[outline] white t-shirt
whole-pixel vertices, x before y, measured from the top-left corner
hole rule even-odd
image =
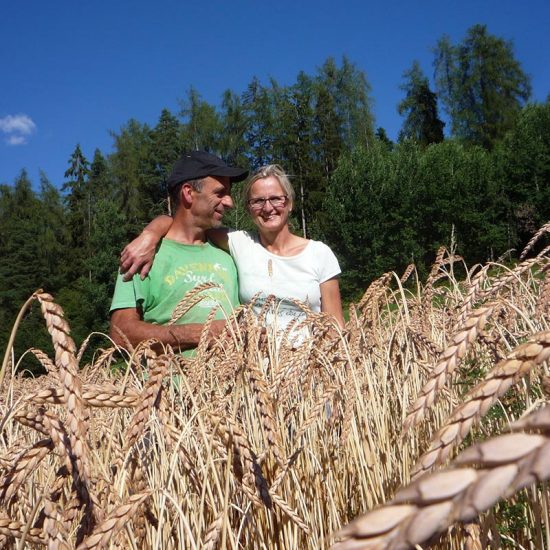
[[[306,316],[305,312],[290,300],[298,300],[307,304],[314,311],[319,312],[321,308],[320,284],[341,273],[337,259],[329,247],[322,242],[311,240],[299,254],[287,257],[271,253],[262,246],[256,234],[243,231],[230,231],[228,236],[230,252],[238,269],[240,301],[248,304],[257,293],[262,293],[254,306],[256,313],[260,311],[267,295],[273,295],[278,299],[275,307],[276,315],[277,329],[284,329],[293,319],[298,321]]]

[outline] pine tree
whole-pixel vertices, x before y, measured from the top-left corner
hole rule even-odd
[[[154,180],[151,191],[154,197],[154,202],[161,202],[167,197],[167,189],[165,183],[171,171],[174,164],[182,154],[184,147],[182,133],[182,126],[174,115],[167,109],[163,109],[158,122],[151,134],[152,142],[151,146],[154,165]]]
[[[180,115],[184,118],[183,137],[184,148],[190,150],[203,150],[211,152],[217,152],[221,132],[219,116],[214,107],[202,99],[199,93],[195,89],[191,87],[185,101],[181,102],[181,110]]]
[[[92,218],[92,194],[88,185],[89,163],[83,153],[79,144],[77,144],[68,162],[69,166],[64,175],[67,178],[61,189],[66,192],[65,199],[67,207],[67,223],[70,233],[70,241],[74,254],[68,267],[70,276],[76,278],[83,272],[85,260],[90,254],[90,241]]]
[[[113,133],[115,151],[109,158],[116,191],[117,202],[130,232],[128,236],[133,235],[140,231],[143,227],[159,209],[159,182],[155,174],[155,162],[152,151],[152,132],[148,125],[132,119],[122,127],[119,134]]]
[[[443,37],[438,43],[434,62],[438,95],[442,100],[451,119],[453,135],[490,149],[514,126],[521,108],[528,99],[531,91],[530,80],[514,57],[512,44],[489,33],[485,25],[475,25],[469,29],[463,42],[456,46],[452,45],[448,37]]]
[[[444,123],[438,118],[437,97],[430,89],[428,80],[416,60],[410,69],[404,73],[405,82],[401,87],[407,96],[398,104],[398,111],[400,115],[405,117],[399,139],[411,139],[424,146],[443,141],[444,137],[443,133]]]
[[[245,137],[247,129],[247,118],[240,97],[229,89],[224,92],[221,107],[221,127],[224,129],[220,136],[219,147],[219,153],[229,164],[246,167],[248,163],[247,153],[248,147]]]
[[[254,170],[273,161],[273,130],[274,118],[271,99],[268,89],[261,85],[257,77],[254,77],[242,96],[242,102],[247,118],[247,129],[245,134],[245,138],[248,144],[249,162]]]

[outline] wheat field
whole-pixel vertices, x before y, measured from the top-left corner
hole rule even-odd
[[[0,376],[0,548],[92,548],[277,549],[550,548],[549,490],[550,464],[550,379],[548,370],[550,282],[548,248],[534,256],[531,249],[549,228],[545,225],[530,242],[519,263],[512,268],[497,262],[467,268],[459,257],[441,248],[426,282],[419,281],[414,265],[401,275],[390,272],[371,284],[360,301],[350,305],[347,327],[340,333],[322,314],[308,313],[309,338],[296,348],[287,339],[265,331],[249,307],[241,307],[229,321],[225,333],[212,345],[203,337],[195,358],[185,359],[151,340],[128,350],[115,347],[106,336],[94,334],[77,349],[62,310],[50,295],[37,290],[24,306],[12,332],[12,341],[28,307],[40,307],[55,350],[54,358],[37,349],[28,350],[48,373],[36,378],[22,377],[9,343]],[[195,303],[207,286],[186,297],[174,313],[175,319]]]

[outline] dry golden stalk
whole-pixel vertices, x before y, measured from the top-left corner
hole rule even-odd
[[[30,348],[29,350],[38,360],[46,370],[49,374],[53,374],[57,373],[57,368],[50,358],[49,358],[47,354],[41,350],[34,348]]]
[[[524,260],[526,256],[533,247],[534,245],[543,234],[550,232],[550,222],[545,223],[533,236],[527,244],[519,257],[520,261]]]
[[[312,408],[308,411],[308,415],[301,426],[296,435],[296,439],[299,440],[305,433],[308,429],[319,417],[325,410],[327,403],[341,387],[337,383],[326,388]]]
[[[49,550],[70,550],[70,546],[67,542],[66,533],[60,532],[60,527],[63,528],[62,515],[57,504],[48,499],[45,499],[44,506],[44,512],[45,516],[43,528],[44,537]]]
[[[86,439],[87,429],[82,398],[82,392],[81,381],[77,371],[76,352],[75,344],[69,334],[70,330],[67,322],[65,321],[61,307],[54,303],[52,296],[46,293],[41,293],[36,296],[40,303],[43,315],[55,349],[56,363],[59,369],[59,379],[62,386],[67,413],[67,427],[70,438],[71,456],[76,468],[75,480],[82,503],[91,506],[90,490],[91,472],[89,461],[89,452]],[[95,514],[92,506],[92,513]]]
[[[176,427],[171,421],[167,413],[168,404],[164,402],[164,397],[163,402],[159,410],[159,415],[163,428],[163,432],[166,438],[166,444],[168,449],[172,450],[177,449],[180,464],[189,476],[198,494],[200,494],[203,485],[201,477],[197,474],[196,464],[189,452],[182,444],[181,439],[181,434]]]
[[[407,331],[411,336],[415,343],[420,343],[429,353],[431,358],[434,359],[438,357],[441,353],[441,349],[427,336],[418,330],[417,330],[411,326],[407,326]]]
[[[462,303],[458,315],[456,326],[459,327],[464,324],[473,306],[483,284],[486,279],[489,266],[485,266],[478,271],[471,281],[467,294]]]
[[[135,407],[139,400],[139,393],[135,390],[127,387],[124,394],[120,394],[120,390],[110,384],[98,385],[88,384],[84,384],[82,388],[82,400],[87,407]],[[63,391],[55,388],[48,388],[35,393],[33,393],[25,397],[25,401],[36,404],[65,404]]]
[[[415,264],[411,263],[407,267],[400,279],[401,284],[404,284],[409,278],[415,269]]]
[[[354,414],[355,406],[358,398],[357,393],[355,390],[355,384],[352,376],[348,376],[342,393],[345,397],[342,402],[343,408],[343,415],[341,423],[340,445],[344,446],[347,442],[351,431]]]
[[[40,441],[21,453],[19,455],[10,471],[0,479],[0,500],[7,501],[17,494],[18,489],[33,472],[40,462],[54,447],[54,445],[51,439],[46,439]]]
[[[272,503],[267,483],[263,475],[255,454],[252,450],[246,436],[240,427],[234,421],[229,418],[223,418],[214,414],[210,414],[210,422],[215,432],[224,444],[226,449],[233,449],[233,458],[232,463],[235,476],[240,483],[244,492],[256,506],[261,506],[262,501],[266,507],[271,508]]]
[[[542,387],[544,392],[549,399],[550,397],[550,376],[548,375],[543,375],[542,378]]]
[[[349,320],[346,324],[346,330],[349,334],[349,346],[351,357],[359,357],[361,352],[362,329],[355,305],[352,303],[349,307]]]
[[[270,494],[274,493],[278,489],[279,485],[283,482],[286,475],[289,471],[292,466],[296,461],[301,453],[304,447],[300,447],[289,457],[286,464],[284,468],[280,469],[273,481],[273,482],[270,488]]]
[[[481,540],[481,529],[478,521],[474,521],[463,524],[463,531],[465,535],[465,541],[464,550],[483,550],[483,546]]]
[[[69,438],[64,427],[59,418],[50,412],[47,411],[43,413],[43,424],[52,440],[55,446],[60,452],[65,459],[65,465],[69,473],[73,473],[73,463]]]
[[[514,350],[489,373],[484,380],[474,387],[464,398],[464,402],[455,409],[446,423],[433,437],[426,452],[421,456],[411,473],[412,478],[416,479],[437,465],[445,461],[454,446],[458,445],[465,438],[472,428],[488,411],[504,393],[535,367],[545,362],[550,355],[550,330],[535,335],[527,342],[519,346]]]
[[[110,512],[109,516],[96,527],[91,535],[86,538],[77,548],[77,550],[86,550],[106,548],[111,541],[118,533],[132,518],[141,505],[151,496],[151,491],[130,496],[127,503],[118,506]]]
[[[280,467],[285,467],[286,459],[277,428],[275,417],[273,399],[267,388],[263,373],[257,361],[257,354],[253,350],[249,350],[249,359],[247,362],[247,369],[250,385],[253,390],[266,440],[273,453],[273,455]]]
[[[547,261],[546,255],[550,250],[550,246],[548,246],[539,253],[536,257],[526,260],[519,264],[510,272],[506,272],[500,277],[496,281],[491,287],[480,293],[478,298],[480,301],[487,298],[489,296],[497,293],[509,284],[515,282],[524,273],[528,271],[534,266],[539,263]]]
[[[540,320],[544,316],[548,317],[550,313],[550,264],[547,264],[544,268],[545,274],[543,284],[537,300],[536,311],[537,316]]]
[[[114,347],[103,350],[99,356],[94,363],[94,367],[97,369],[103,369],[108,367],[112,358],[114,354],[118,352],[118,350],[115,346]]]
[[[39,289],[30,296],[22,307],[17,316],[13,327],[11,331],[5,351],[4,356],[0,370],[0,386],[2,385],[6,372],[11,361],[11,355],[16,333],[19,326],[26,312],[37,297],[38,294],[42,292],[42,289]]]
[[[214,550],[217,546],[220,534],[222,530],[224,517],[222,511],[216,515],[216,517],[210,525],[207,530],[206,534],[204,538],[203,547],[202,545],[203,550]]]
[[[335,535],[345,540],[334,545],[332,550],[349,550],[393,548],[408,549],[422,544],[457,521],[470,521],[495,504],[500,498],[510,496],[519,490],[536,482],[544,481],[550,477],[550,405],[512,425],[516,429],[541,430],[541,434],[516,433],[503,435],[473,446],[461,453],[455,461],[455,468],[426,475],[400,490],[391,502],[356,519]]]
[[[124,343],[125,347],[125,349],[131,353],[135,352],[134,351],[134,347],[130,341],[127,336],[117,325],[111,324],[111,329],[115,331],[120,337]]]
[[[298,514],[295,510],[292,509],[284,499],[274,492],[270,492],[270,496],[274,504],[294,523],[305,533],[308,534],[309,532],[309,527]]]
[[[49,435],[47,428],[44,425],[43,411],[37,411],[33,409],[30,409],[14,415],[14,419],[23,425],[31,428],[39,432],[44,435]]]
[[[427,410],[434,404],[438,392],[445,384],[448,379],[468,350],[471,344],[485,325],[497,305],[492,303],[472,311],[467,320],[453,339],[453,344],[445,349],[441,355],[427,382],[423,387],[418,397],[410,408],[407,416],[403,424],[403,437],[407,435],[410,429],[423,419]]]
[[[444,258],[446,251],[446,247],[440,247],[436,253],[436,257],[431,269],[425,285],[419,313],[421,314],[421,320],[423,328],[426,328],[427,317],[432,307],[432,302],[434,294],[434,285]]]
[[[377,298],[386,288],[388,284],[391,279],[392,273],[385,273],[379,278],[372,282],[363,295],[356,307],[363,313],[366,309],[367,305],[373,300]]]
[[[206,282],[197,286],[190,291],[186,293],[182,300],[178,303],[173,312],[170,321],[166,324],[172,325],[193,307],[208,296],[204,291],[214,288],[222,288],[219,284],[211,282]]]
[[[140,401],[136,404],[134,414],[130,424],[126,430],[124,451],[129,450],[143,433],[147,421],[153,408],[159,406],[162,390],[162,380],[166,376],[171,361],[171,357],[167,355],[162,355],[156,359],[153,365],[150,369],[150,376],[140,397]]]
[[[17,539],[22,538],[23,534],[26,530],[26,526],[22,523],[11,519],[7,517],[0,517],[0,533],[8,537],[13,537]],[[36,528],[32,528],[27,532],[25,540],[36,544],[47,544],[41,529]]]
[[[210,312],[204,324],[194,358],[191,360],[191,364],[189,368],[190,373],[189,378],[189,383],[192,388],[199,388],[204,381],[204,376],[208,359],[207,356],[207,350],[212,340],[210,330],[211,325],[218,310],[216,306]]]
[[[77,363],[78,364],[80,365],[83,356],[88,346],[91,339],[96,333],[92,333],[88,335],[84,341],[82,343],[76,357]]]

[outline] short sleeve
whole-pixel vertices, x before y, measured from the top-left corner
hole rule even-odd
[[[319,266],[319,283],[322,283],[340,274],[341,270],[337,258],[330,248],[325,244],[321,242],[316,242],[315,253]]]
[[[141,286],[141,280],[138,275],[135,275],[133,279],[129,281],[124,281],[121,274],[119,272],[117,279],[110,309],[110,313],[117,309],[136,308],[143,303],[144,298]],[[137,285],[140,288],[136,288]],[[136,281],[136,276],[138,280]]]

